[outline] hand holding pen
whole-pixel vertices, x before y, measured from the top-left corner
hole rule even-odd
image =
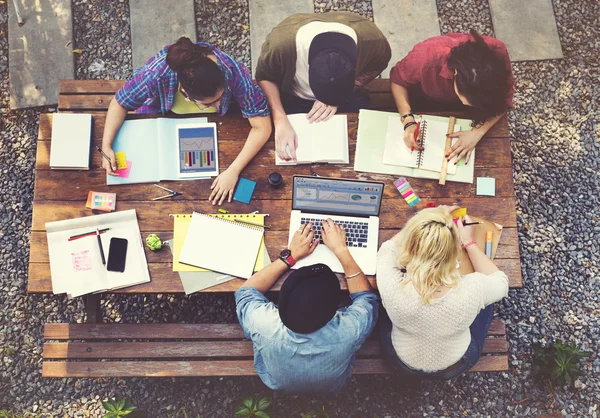
[[[103,155],[102,167],[106,170],[108,174],[113,176],[117,176],[116,171],[117,171],[116,156],[114,150],[111,148],[105,151],[98,146],[95,148]]]

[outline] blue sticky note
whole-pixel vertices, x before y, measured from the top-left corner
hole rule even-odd
[[[245,178],[240,178],[236,189],[233,198],[236,201],[243,202],[241,203],[249,204],[251,200],[254,190],[256,186],[256,182]]]
[[[480,196],[495,196],[495,178],[487,177],[477,177],[476,194]]]

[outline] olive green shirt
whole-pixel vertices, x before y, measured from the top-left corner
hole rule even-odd
[[[294,79],[296,71],[296,35],[299,28],[313,21],[330,22],[336,22],[349,26],[357,33],[357,47],[358,53],[355,73],[357,77],[365,73],[374,71],[381,72],[386,68],[391,57],[391,48],[386,38],[373,22],[356,14],[349,12],[330,12],[321,14],[294,14],[284,20],[270,32],[262,46],[257,65],[255,77],[257,81],[267,80],[276,83],[283,93],[293,94]]]

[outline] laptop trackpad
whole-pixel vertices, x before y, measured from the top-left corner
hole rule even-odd
[[[303,259],[295,264],[294,269],[319,263],[325,264],[331,268],[333,272],[339,273],[343,273],[343,269],[340,262],[332,251],[324,244],[320,243],[312,254]]]

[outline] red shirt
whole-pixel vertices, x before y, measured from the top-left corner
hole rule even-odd
[[[468,41],[473,41],[473,37],[469,34],[457,33],[450,33],[445,35],[430,38],[415,45],[405,58],[397,62],[390,74],[391,81],[404,87],[420,84],[424,94],[433,100],[444,102],[461,102],[454,90],[454,72],[448,68],[447,63],[452,48]],[[494,38],[487,36],[482,36],[486,44],[504,61],[509,72],[509,90],[506,100],[507,107],[513,107],[514,80],[511,69],[510,58],[504,43]]]

